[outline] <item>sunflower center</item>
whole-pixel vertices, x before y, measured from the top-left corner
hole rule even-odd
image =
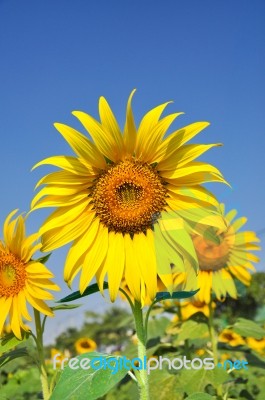
[[[25,285],[26,277],[25,264],[14,255],[6,253],[0,255],[0,296],[16,296]]]
[[[86,341],[81,342],[80,344],[82,347],[87,349],[91,347],[89,343]]]
[[[166,205],[166,197],[167,191],[164,183],[154,168],[147,164],[136,161],[128,161],[128,160],[112,166],[100,176],[96,183],[92,192],[93,201],[96,212],[102,223],[112,231],[132,234],[146,231],[146,229],[151,228]]]
[[[210,240],[204,238],[200,236],[195,236],[193,239],[193,243],[197,254],[200,270],[209,271],[216,271],[221,269],[225,267],[229,259],[229,255],[230,247],[228,243],[225,239],[220,237],[220,243],[218,244],[214,243]]]

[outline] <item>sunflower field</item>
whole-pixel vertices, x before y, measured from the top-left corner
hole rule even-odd
[[[0,400],[44,399],[49,400],[117,399],[122,400],[210,400],[265,400],[265,274],[255,270],[255,263],[259,263],[260,240],[256,233],[247,229],[247,219],[231,207],[220,202],[206,186],[216,182],[229,186],[221,171],[213,165],[197,159],[214,148],[221,152],[221,143],[199,144],[190,141],[210,125],[204,121],[194,122],[174,130],[170,126],[183,112],[165,113],[170,102],[160,104],[144,114],[138,125],[135,121],[132,103],[135,93],[134,89],[127,100],[124,127],[120,126],[107,100],[101,96],[98,105],[99,120],[82,111],[72,111],[80,126],[80,131],[63,123],[54,123],[55,127],[70,147],[73,155],[49,155],[33,167],[52,168],[36,184],[37,191],[26,214],[19,214],[17,209],[11,211],[4,221],[2,239],[0,243],[0,361],[1,373]],[[43,345],[47,319],[63,312],[67,320],[70,310],[77,309],[96,294],[106,296],[111,303],[100,315],[93,310],[86,311],[81,328],[70,328],[56,338],[53,346]],[[43,208],[53,209],[36,232],[28,235],[26,229],[27,219]],[[64,265],[58,268],[45,266],[52,253],[68,245]],[[69,294],[62,298],[57,292],[61,289],[53,280],[60,273],[69,288]],[[71,290],[73,282],[78,282],[78,291]]]

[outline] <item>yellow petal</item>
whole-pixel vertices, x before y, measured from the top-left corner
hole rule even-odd
[[[37,205],[34,198],[33,201],[34,207],[32,204],[31,208],[31,211],[41,208],[50,207],[64,207],[72,205],[77,203],[83,200],[83,201],[87,201],[88,195],[87,190],[78,194],[72,195],[66,196],[68,195],[62,196],[52,196],[54,195],[46,196],[40,200],[38,200]]]
[[[40,230],[41,235],[46,232],[52,229],[56,228],[69,224],[79,216],[87,209],[91,210],[93,205],[89,205],[88,207],[88,202],[89,200],[85,201],[81,201],[80,203],[75,204],[70,207],[63,207],[55,210],[44,222]]]
[[[235,232],[239,230],[242,226],[244,226],[247,221],[247,218],[246,217],[243,217],[239,218],[232,223],[232,225],[234,229]]]
[[[72,275],[74,271],[76,264],[80,265],[80,257],[83,257],[82,262],[88,250],[94,242],[99,228],[99,219],[95,218],[87,228],[85,232],[77,239],[73,243],[69,251],[65,262],[64,273],[64,279],[67,283],[72,279]]]
[[[40,179],[35,187],[35,189],[39,187],[40,185],[49,184],[62,187],[66,184],[66,187],[70,185],[76,186],[80,186],[87,185],[87,187],[91,186],[92,183],[98,175],[92,168],[90,172],[87,168],[87,172],[86,176],[79,175],[78,177],[74,173],[63,170],[56,171],[49,174]]]
[[[117,296],[119,289],[122,277],[124,273],[125,256],[124,241],[123,235],[120,233],[113,234],[110,231],[109,236],[109,245],[107,257],[106,261],[107,265],[109,292],[111,301],[114,302]]]
[[[29,275],[30,277],[33,273],[33,275],[37,275],[40,278],[53,278],[54,276],[52,272],[43,264],[34,260],[26,265],[26,271]]]
[[[149,228],[146,235],[143,233],[139,233],[134,235],[133,240],[134,251],[137,258],[140,271],[146,286],[146,290],[150,299],[154,299],[156,294],[157,288],[157,269],[153,233]]]
[[[7,317],[10,311],[11,306],[12,302],[12,297],[0,297],[0,311],[1,309],[0,316],[0,332],[2,332],[3,327],[5,323]]]
[[[141,144],[141,148],[139,147],[139,154],[144,161],[151,163],[155,161],[154,155],[164,136],[169,127],[176,118],[183,113],[174,113],[176,114],[171,114],[158,121],[156,125],[154,125],[151,131],[143,137]]]
[[[114,139],[119,153],[118,158],[121,159],[124,152],[124,148],[123,137],[122,137],[120,129],[115,117],[108,103],[104,97],[100,97],[99,102],[99,113],[102,125],[104,129],[105,130],[109,132]]]
[[[89,210],[86,212],[84,212],[72,222],[64,226],[59,228],[55,228],[44,233],[42,237],[43,244],[42,251],[47,252],[53,250],[66,244],[74,240],[78,237],[82,235],[89,226],[95,215],[95,212]]]
[[[135,150],[137,135],[137,133],[135,125],[134,118],[131,105],[132,99],[133,96],[136,90],[133,90],[130,95],[128,100],[126,114],[126,120],[124,130],[124,143],[126,152],[125,156],[128,155],[133,155],[133,154]]]
[[[183,200],[187,198],[189,198],[193,200],[193,201],[207,203],[214,206],[216,209],[219,205],[218,201],[214,195],[209,191],[203,187],[198,185],[193,185],[195,186],[186,188],[188,187],[181,188],[183,187],[177,187],[172,185],[171,190],[177,194]]]
[[[134,299],[141,302],[141,274],[139,268],[138,262],[134,252],[133,241],[129,234],[124,234],[125,256],[125,280],[128,287]]]
[[[27,309],[27,307],[25,295],[23,291],[20,291],[17,296],[18,296],[18,302],[20,307],[21,313],[23,318],[27,319],[29,321],[33,320],[32,319]]]
[[[37,287],[33,284],[34,280],[27,280],[25,287],[25,288],[27,292],[28,293],[35,298],[45,300],[53,300],[54,298],[54,296],[50,293],[46,291],[41,289],[42,288]]]
[[[101,169],[105,169],[106,165],[105,159],[94,144],[87,138],[79,132],[72,128],[66,125],[59,123],[55,123],[54,125],[57,130],[61,133],[64,138],[75,152],[81,157],[84,162],[97,168]]]
[[[33,307],[42,313],[48,316],[53,317],[54,315],[52,311],[46,304],[43,300],[34,297],[27,291],[29,290],[25,290],[25,295],[27,300],[32,306]]]
[[[147,141],[151,138],[151,133],[153,129],[156,125],[162,113],[166,107],[170,102],[166,102],[166,103],[160,105],[152,109],[147,113],[144,116],[141,122],[138,130],[136,148],[135,152],[137,157],[141,157],[142,151],[144,151],[144,146]]]
[[[171,179],[176,180],[176,184],[178,180],[180,178],[186,177],[195,173],[207,173],[209,172],[217,175],[222,176],[221,172],[215,167],[212,165],[207,163],[201,162],[192,162],[187,164],[181,168],[178,168],[173,170],[169,170],[161,171],[160,175],[165,178],[169,179],[171,182]]]
[[[192,161],[196,158],[200,156],[211,148],[221,146],[221,144],[213,144],[205,145],[193,144],[189,144],[175,150],[175,152],[170,156],[166,156],[162,161],[158,163],[157,168],[159,171],[168,170],[172,170],[178,167],[179,168]]]
[[[119,161],[120,157],[120,152],[119,147],[116,142],[112,134],[102,127],[102,125],[91,116],[83,112],[78,111],[74,111],[72,114],[78,118],[85,128],[88,131],[100,152],[111,161]]]
[[[12,304],[10,310],[10,322],[11,328],[15,335],[18,339],[22,339],[21,332],[20,321],[18,307],[17,296],[14,296],[12,300]]]
[[[45,288],[43,289],[49,290],[60,291],[60,287],[49,279],[34,277],[33,279],[29,277],[28,280],[29,284],[36,286],[40,288]]]
[[[206,128],[210,124],[207,122],[197,122],[184,127],[183,127],[169,135],[162,143],[159,147],[155,155],[154,154],[154,159],[158,162],[162,161],[166,157],[170,157],[174,155],[178,149],[195,136],[201,131]]]
[[[31,206],[33,209],[35,206],[42,197],[47,196],[69,196],[74,197],[79,195],[83,192],[81,191],[86,191],[86,185],[80,187],[72,186],[66,187],[68,186],[60,187],[50,185],[43,188],[37,193],[32,201]],[[66,206],[68,205],[67,203]]]
[[[80,286],[79,286],[81,294],[82,294],[93,278],[104,260],[108,250],[108,240],[109,238],[108,229],[101,224],[100,223],[97,233],[96,238],[88,249],[83,264],[82,271],[80,279]],[[113,269],[117,267],[113,263],[112,267]]]
[[[9,213],[9,214],[5,220],[3,228],[3,235],[5,243],[8,244],[9,242],[12,238],[16,222],[17,219],[11,223],[10,222],[13,216],[17,213],[18,209],[16,209]]]
[[[52,165],[63,169],[64,170],[68,171],[76,175],[80,175],[87,176],[90,172],[91,170],[88,165],[84,165],[78,158],[70,156],[66,156],[60,155],[62,156],[53,156],[45,159],[35,164],[32,170],[42,165]]]

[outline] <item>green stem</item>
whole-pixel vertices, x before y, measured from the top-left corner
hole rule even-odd
[[[141,306],[140,302],[135,300],[135,302],[133,310],[135,322],[137,338],[138,338],[138,356],[142,362],[143,366],[146,359],[146,331],[144,326],[143,315]],[[139,381],[138,379],[140,395],[140,400],[149,400],[150,398],[149,392],[148,377],[147,370],[143,368],[139,371]]]
[[[215,367],[218,363],[218,343],[215,330],[213,320],[214,314],[213,303],[211,298],[209,305],[209,332],[212,345],[212,349]],[[216,388],[218,399],[222,399],[222,384],[221,386],[220,384],[216,386]]]
[[[36,332],[36,342],[39,359],[39,363],[40,377],[42,386],[43,398],[45,400],[49,400],[50,396],[49,386],[48,382],[48,378],[46,369],[44,353],[43,344],[43,333],[40,315],[40,312],[34,308],[34,313]]]

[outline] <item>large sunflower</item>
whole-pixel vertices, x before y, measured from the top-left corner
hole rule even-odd
[[[211,298],[211,292],[215,293],[218,300],[224,299],[227,294],[233,298],[237,298],[237,292],[233,277],[239,280],[245,285],[248,286],[251,280],[251,275],[248,270],[256,270],[251,262],[258,262],[259,258],[254,254],[249,251],[254,250],[260,250],[260,246],[256,243],[260,241],[254,232],[250,231],[239,231],[245,224],[247,220],[244,216],[235,220],[238,211],[232,210],[225,215],[225,207],[222,203],[220,207],[228,228],[223,232],[210,228],[206,229],[204,235],[193,235],[193,242],[198,258],[199,265],[198,282],[198,286],[201,290],[195,295],[199,301],[209,303]],[[192,275],[194,270],[190,269]]]
[[[27,309],[27,302],[42,313],[49,316],[53,316],[52,310],[47,306],[43,300],[50,300],[54,298],[46,289],[51,290],[60,290],[58,286],[49,280],[54,276],[42,263],[32,260],[32,257],[36,251],[40,249],[42,243],[35,243],[39,236],[38,232],[26,237],[25,234],[25,218],[21,215],[11,221],[17,210],[13,210],[7,217],[4,224],[3,234],[4,240],[0,242],[0,334],[9,315],[10,329],[21,340],[21,329],[27,331],[30,329],[23,323],[22,319],[31,320],[30,316]]]
[[[104,278],[108,275],[110,299],[115,301],[122,277],[124,277],[134,298],[143,302],[147,292],[149,299],[155,298],[158,274],[166,287],[173,289],[170,261],[183,270],[184,259],[188,259],[196,267],[197,259],[192,242],[181,221],[182,217],[192,222],[204,219],[208,224],[224,229],[223,222],[215,208],[217,204],[215,197],[199,184],[212,181],[225,182],[219,170],[210,164],[194,161],[197,157],[218,144],[185,144],[210,124],[206,122],[197,122],[179,129],[163,139],[170,125],[180,113],[171,114],[160,118],[168,103],[160,105],[152,109],[145,115],[136,129],[131,106],[133,91],[128,100],[125,125],[123,134],[105,98],[101,97],[99,101],[100,122],[84,112],[76,111],[72,113],[87,130],[92,140],[67,125],[56,122],[55,126],[78,156],[54,156],[37,163],[35,167],[46,164],[61,168],[47,175],[38,182],[37,186],[46,185],[33,199],[32,208],[53,207],[57,208],[45,221],[40,230],[42,237],[44,251],[50,251],[73,241],[65,263],[64,277],[69,286],[77,273],[81,270],[80,289],[82,293],[95,275],[102,291]]]

